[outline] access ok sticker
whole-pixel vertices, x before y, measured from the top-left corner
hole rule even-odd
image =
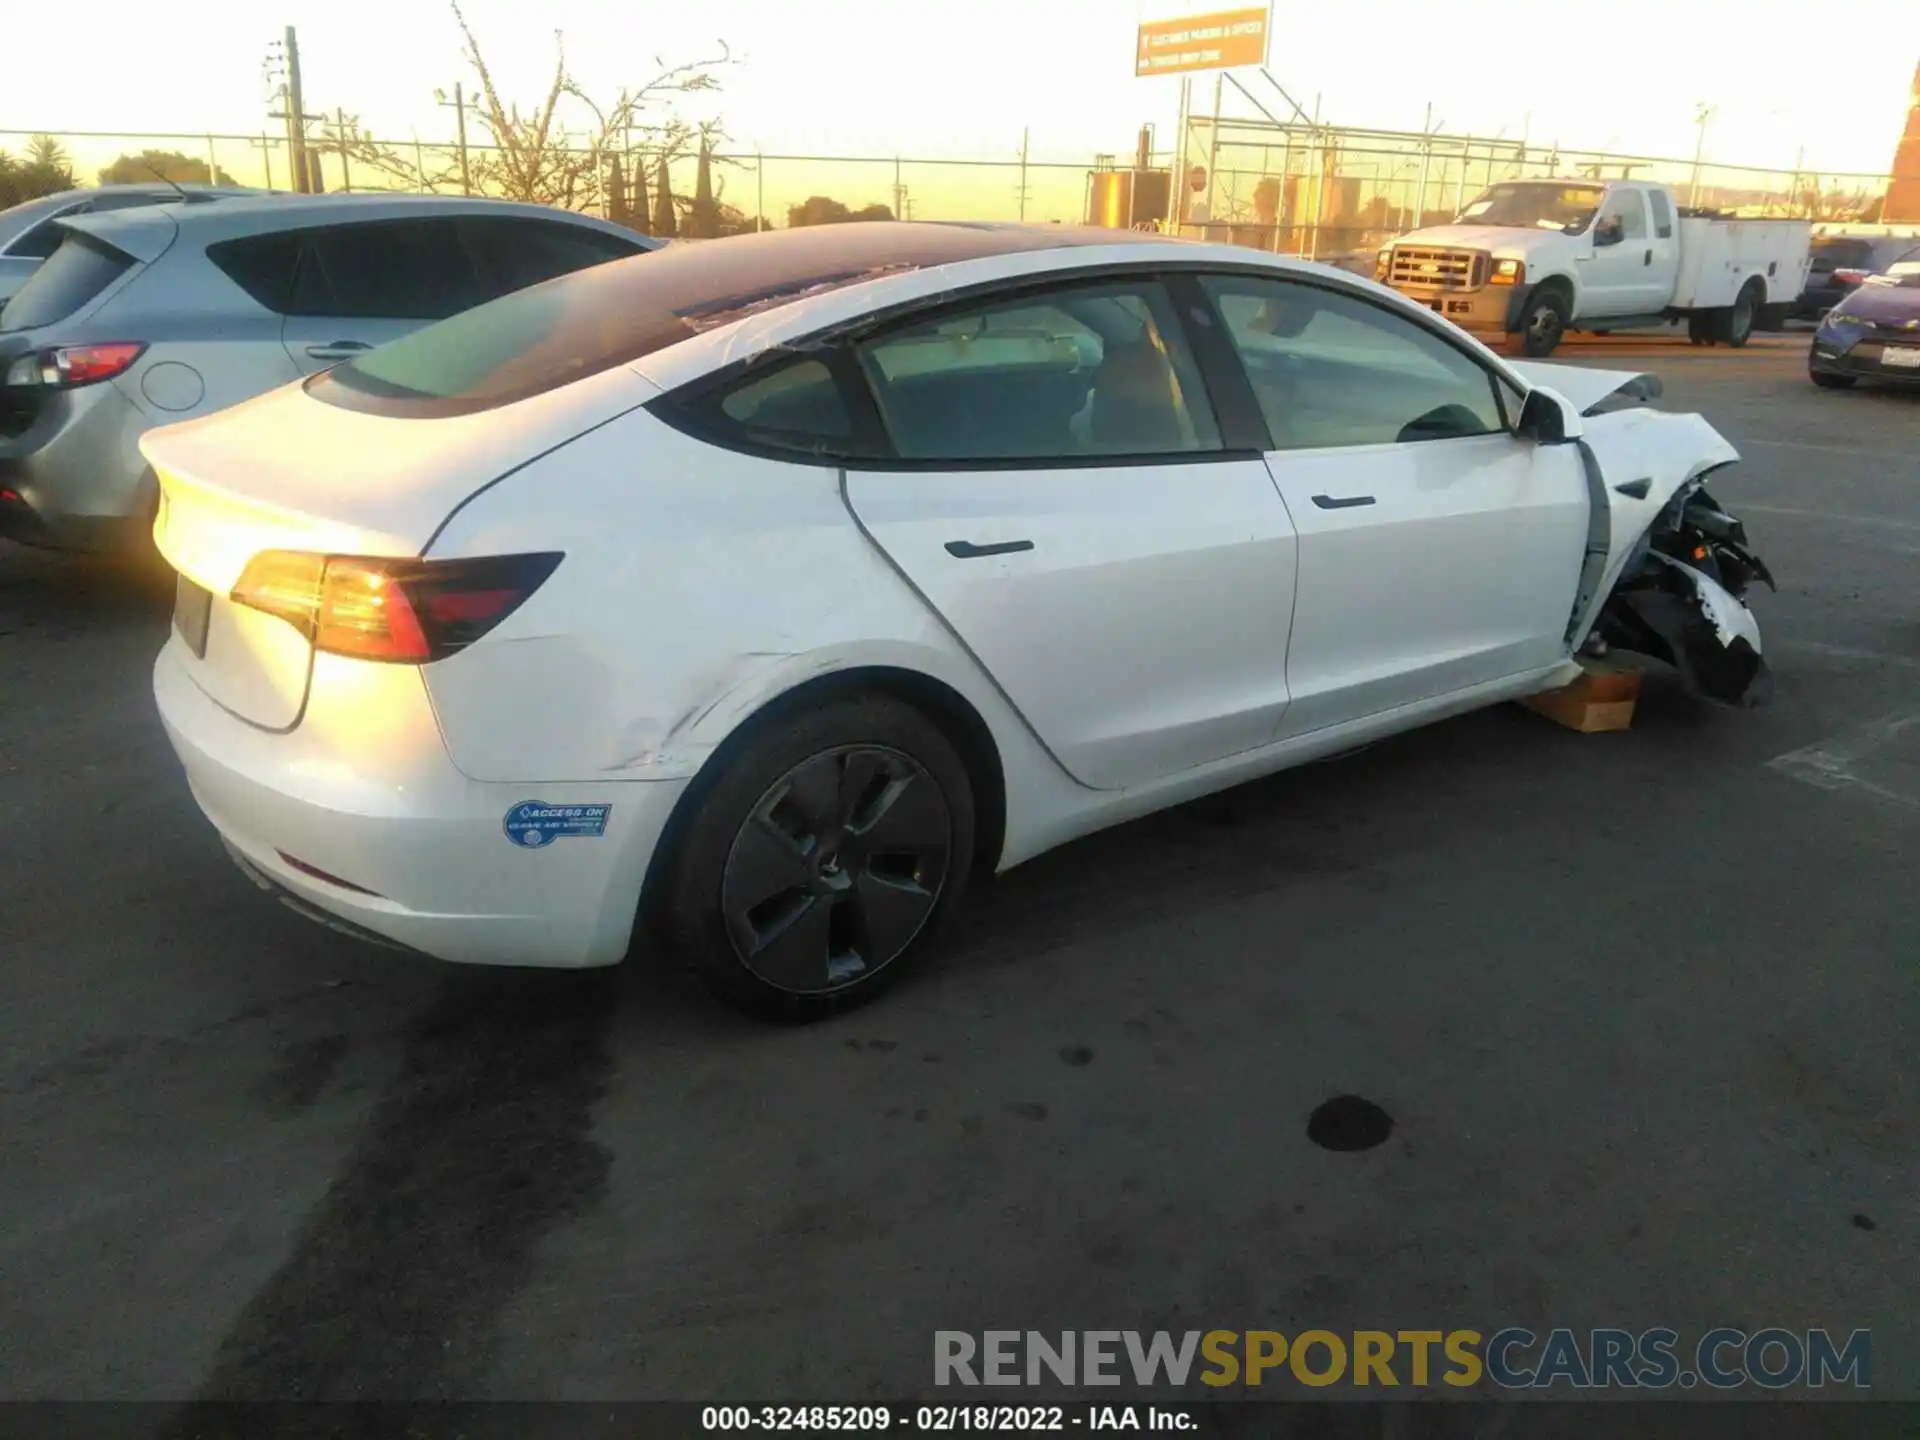
[[[506,812],[503,828],[507,837],[515,845],[531,849],[542,848],[561,838],[599,838],[605,835],[611,804],[584,804],[552,805],[536,801],[523,801]]]

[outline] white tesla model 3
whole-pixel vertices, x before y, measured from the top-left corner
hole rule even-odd
[[[158,704],[195,796],[247,874],[317,919],[451,961],[577,967],[620,961],[644,920],[736,1004],[811,1014],[867,996],[902,969],[982,870],[1001,870],[1090,831],[1407,728],[1567,682],[1583,652],[1609,643],[1655,655],[1710,697],[1751,702],[1767,681],[1745,588],[1763,569],[1699,481],[1737,455],[1701,418],[1624,404],[1658,391],[1649,376],[1505,362],[1432,313],[1345,273],[1236,248],[1055,227],[901,224],[822,226],[683,246],[573,274],[492,302],[216,416],[148,434],[142,447],[163,482],[156,540],[179,575],[174,628],[154,672]]]

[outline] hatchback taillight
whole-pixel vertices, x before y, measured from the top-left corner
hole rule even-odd
[[[317,650],[362,659],[402,663],[427,663],[450,655],[481,638],[520,606],[550,575],[564,557],[556,552],[464,559],[435,560],[320,555],[306,552],[268,551],[252,557],[230,595],[232,602],[279,617],[301,631]]]
[[[4,377],[6,385],[16,388],[39,387],[61,389],[75,388],[114,378],[128,369],[147,347],[144,342],[111,342],[59,347],[22,356],[9,366]]]

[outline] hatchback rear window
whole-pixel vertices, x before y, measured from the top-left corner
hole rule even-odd
[[[132,257],[92,236],[72,231],[50,258],[37,268],[18,292],[0,310],[0,330],[32,329],[66,319],[89,303],[136,263]]]

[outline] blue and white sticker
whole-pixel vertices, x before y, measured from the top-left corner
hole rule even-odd
[[[599,838],[605,835],[611,804],[582,804],[552,805],[537,801],[524,801],[511,808],[505,816],[503,828],[508,839],[517,846],[532,849],[543,848],[559,838]]]

